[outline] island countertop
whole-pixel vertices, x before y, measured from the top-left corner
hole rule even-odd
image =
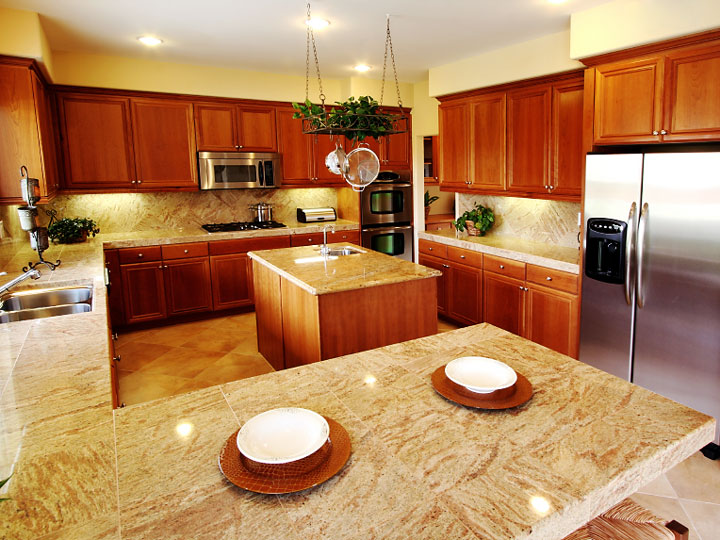
[[[337,257],[323,257],[320,253],[320,246],[306,246],[249,252],[249,257],[274,271],[313,295],[319,295],[429,278],[441,276],[441,272],[365,248],[346,243],[329,244],[333,249],[349,245],[360,253]]]

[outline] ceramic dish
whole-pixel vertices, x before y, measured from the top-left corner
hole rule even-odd
[[[237,447],[242,454],[254,462],[269,464],[281,464],[300,460],[316,452],[326,443],[329,433],[329,427],[325,418],[313,411],[301,408],[280,408],[266,411],[255,416],[245,423],[240,429],[237,435]]]
[[[351,443],[348,433],[341,425],[330,418],[324,418],[329,426],[329,432],[330,446],[327,458],[314,468],[304,473],[284,476],[274,476],[262,474],[248,470],[244,465],[241,459],[241,455],[236,443],[237,432],[231,435],[226,441],[220,453],[218,460],[219,467],[224,476],[233,484],[243,489],[257,493],[270,494],[278,494],[291,493],[311,488],[328,480],[341,470],[349,458],[351,451]]]
[[[522,374],[517,373],[517,381],[512,387],[501,389],[491,393],[475,393],[462,386],[455,383],[448,378],[445,373],[445,366],[440,366],[431,376],[432,384],[435,390],[443,397],[455,403],[470,407],[493,410],[507,409],[519,406],[527,402],[533,395],[532,385]]]
[[[517,377],[516,373],[511,367],[504,363],[490,358],[477,356],[468,356],[454,359],[445,366],[445,375],[453,382],[477,393],[490,393],[502,389],[510,387],[515,384]]]

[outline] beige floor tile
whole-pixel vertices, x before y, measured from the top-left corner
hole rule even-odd
[[[144,366],[140,371],[147,373],[157,373],[177,377],[192,378],[204,370],[210,365],[221,358],[225,353],[221,351],[199,351],[195,349],[174,347],[166,353]]]
[[[245,339],[250,337],[254,337],[254,332],[252,335],[245,332],[241,333],[236,330],[228,330],[218,331],[218,329],[206,329],[198,333],[193,334],[191,338],[186,341],[181,343],[180,346],[189,348],[198,349],[205,351],[212,351],[229,352],[237,347],[239,339]]]
[[[444,319],[438,318],[438,333],[450,331],[455,330],[462,327],[451,322]]]
[[[230,353],[219,360],[195,376],[194,378],[200,380],[206,380],[216,384],[221,384],[232,381],[251,377],[267,373],[274,371],[271,365],[261,356],[241,355]]]
[[[239,340],[237,345],[231,352],[234,354],[245,354],[252,355],[258,353],[257,338],[255,333],[251,335],[247,335]]]
[[[630,498],[638,504],[645,507],[658,516],[669,521],[674,520],[688,527],[690,533],[689,540],[703,540],[694,528],[692,522],[681,504],[677,499],[644,494],[635,494]]]
[[[720,460],[710,460],[704,457],[700,452],[697,452],[668,472],[667,476],[679,498],[720,504]],[[720,538],[720,532],[717,537]]]
[[[680,502],[691,521],[701,540],[714,540],[720,537],[720,505],[695,501],[681,500]]]
[[[638,490],[638,493],[640,493],[658,496],[675,498],[678,496],[669,481],[665,475],[662,475],[651,482],[650,482]]]
[[[118,370],[119,392],[120,401],[128,405],[136,404],[174,395],[178,389],[188,382],[188,379],[156,373],[139,371],[129,372]]]
[[[194,336],[206,329],[203,327],[189,327],[183,324],[179,325],[165,327],[154,329],[148,333],[147,339],[149,339],[154,343],[163,345],[178,346],[182,343],[186,342],[193,336]]]
[[[120,342],[116,348],[116,352],[121,356],[120,367],[126,371],[133,371],[138,370],[168,352],[172,350],[172,346],[149,343],[149,338],[141,338],[137,340]]]

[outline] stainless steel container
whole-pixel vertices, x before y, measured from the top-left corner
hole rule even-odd
[[[270,203],[261,202],[256,204],[250,205],[249,208],[254,211],[254,220],[259,222],[272,221],[273,219],[273,212],[272,207],[274,206]]]

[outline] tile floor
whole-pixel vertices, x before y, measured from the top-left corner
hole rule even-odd
[[[129,405],[269,372],[273,369],[257,350],[254,312],[148,330],[130,332],[119,335],[117,347],[122,358],[119,368],[120,400]],[[662,517],[678,521],[690,529],[690,540],[720,540],[720,461],[711,461],[698,452],[661,477],[638,490],[633,499]],[[457,326],[440,318],[438,325],[438,332],[454,330]]]

